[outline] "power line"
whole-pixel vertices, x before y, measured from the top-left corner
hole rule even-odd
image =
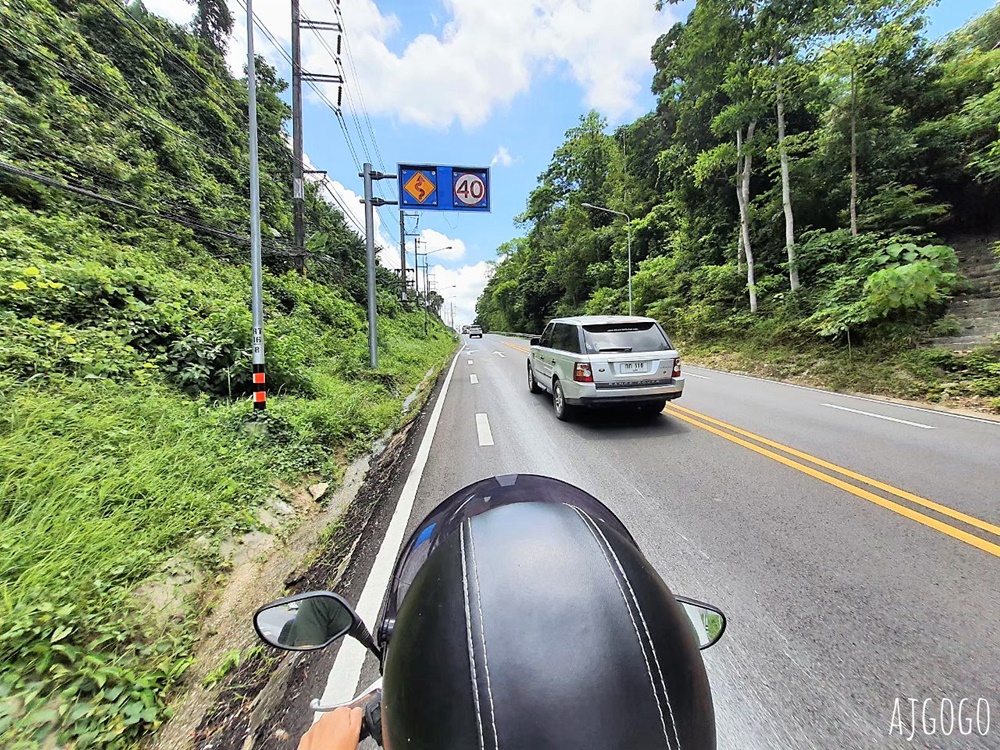
[[[368,163],[373,161],[364,135],[361,128],[356,108],[354,104],[350,85],[347,90],[348,107],[364,154]],[[315,26],[307,26],[313,31],[321,45],[326,51],[343,78],[348,78],[342,62],[321,33]],[[338,108],[336,114],[357,166],[360,167],[357,154],[353,147],[352,140],[342,113],[342,108]],[[380,167],[382,167],[382,160],[370,121],[368,119],[369,131],[372,137],[372,144],[379,159]],[[388,227],[392,226],[379,205],[377,209],[382,222]],[[386,198],[381,182],[376,182],[375,187],[381,197]],[[395,242],[399,241],[392,229],[386,229]],[[303,14],[302,19],[308,23],[312,20]],[[360,84],[358,80],[359,96],[360,94]]]
[[[108,103],[119,105],[119,113],[124,109],[130,111],[144,120],[155,124],[191,145],[203,150],[207,153],[222,157],[209,144],[198,140],[193,136],[171,125],[162,119],[155,117],[102,88],[94,82],[50,58],[41,51],[40,40],[34,39],[40,43],[34,47],[0,29],[0,37],[9,43],[19,47],[43,62],[47,64],[64,78],[74,82],[84,89]]]
[[[361,164],[345,121],[340,107],[335,106],[321,89],[312,81],[305,81],[328,107],[333,111],[337,118],[355,164],[356,168],[361,169]],[[262,22],[258,15],[254,11],[253,15],[254,25],[262,31],[274,47],[282,56],[290,66],[294,66],[294,61],[291,55],[284,47],[273,32]],[[246,6],[243,0],[235,0],[245,12]],[[391,226],[386,220],[383,214],[378,211],[384,225]],[[386,229],[393,240],[398,241],[391,229]]]
[[[67,181],[61,181],[4,161],[0,160],[0,170],[19,177],[37,182],[44,185],[134,211],[142,214],[182,225],[192,229],[224,239],[228,239],[248,245],[251,240],[248,236],[222,230],[176,215],[144,208],[135,204],[96,192]],[[276,255],[295,255],[288,248],[269,241],[271,247]]]
[[[348,54],[347,58],[354,75],[353,79],[356,83],[362,110],[367,124],[368,130],[375,148],[380,164],[384,165],[384,161],[379,151],[378,144],[368,112],[367,106],[364,99],[363,91],[354,61],[354,56],[351,48],[350,39],[339,3],[334,3],[333,0],[328,0],[333,8],[339,20],[347,49]],[[350,88],[347,93],[350,95]]]

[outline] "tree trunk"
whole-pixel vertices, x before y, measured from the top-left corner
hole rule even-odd
[[[796,290],[800,287],[795,252],[795,243],[794,220],[790,194],[790,181],[787,151],[785,145],[785,127],[783,94],[780,74],[778,68],[778,60],[777,49],[774,47],[772,58],[776,83],[776,109],[778,132],[778,144],[780,160],[782,187],[782,196],[785,221],[786,248],[789,266],[789,274],[791,289]]]
[[[754,261],[749,232],[749,203],[750,179],[752,168],[752,156],[747,152],[744,156],[738,156],[738,162],[742,159],[742,173],[737,192],[738,201],[740,212],[741,236],[741,243],[746,256],[747,270],[747,284],[749,295],[751,312],[756,313],[757,309],[757,301],[754,272]],[[746,144],[748,147],[754,136],[756,121],[752,121],[747,130]],[[737,132],[738,155],[742,152],[744,145],[740,128]]]
[[[737,154],[737,160],[735,180],[735,187],[741,219],[741,227],[738,233],[737,266],[738,272],[742,272],[742,266],[745,255],[742,227],[743,208],[742,199],[742,184],[743,162],[744,158],[741,153],[742,147],[742,129],[741,127],[736,130]]]
[[[856,238],[858,234],[857,205],[857,189],[858,185],[856,132],[857,128],[857,113],[856,109],[857,99],[857,85],[855,68],[852,64],[851,73],[851,140],[850,145],[851,179],[850,213],[851,235]]]

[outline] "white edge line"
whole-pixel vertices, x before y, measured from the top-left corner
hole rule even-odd
[[[473,384],[478,384],[478,377],[477,375],[473,373],[474,374],[470,374],[470,383]]]
[[[700,379],[712,379],[707,376],[700,375],[693,373],[689,371],[685,371],[682,376],[688,377],[692,377]]]
[[[880,404],[887,406],[913,410],[930,414],[967,420],[1000,427],[1000,421],[960,414],[942,410],[897,403],[892,401],[843,393],[792,383],[749,375],[693,365],[687,365],[686,369],[695,368],[725,375],[764,382],[776,385],[811,391],[841,398],[846,398]],[[684,374],[691,374],[689,371]]]
[[[475,415],[478,437],[480,446],[493,446],[494,442],[489,423],[487,413],[478,413]]]
[[[923,424],[895,418],[848,408],[846,407],[823,403],[822,406],[852,413],[885,420],[903,424],[925,429],[935,429],[935,427]]]
[[[414,502],[417,490],[425,468],[458,357],[456,354],[432,412],[415,458],[367,580],[359,598],[356,610],[369,627],[373,627],[397,556]],[[353,700],[367,653],[365,647],[351,637],[343,641],[329,676],[321,699],[323,704],[340,703]],[[317,721],[323,714],[315,712],[313,722]]]

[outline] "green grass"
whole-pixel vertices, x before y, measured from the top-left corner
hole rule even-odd
[[[380,292],[380,368],[369,369],[365,313],[332,281],[264,273],[268,391],[267,412],[254,412],[248,402],[250,325],[247,269],[212,256],[186,236],[147,230],[117,241],[88,217],[34,215],[0,197],[0,623],[0,747],[31,748],[47,743],[81,747],[132,747],[165,719],[168,700],[189,666],[202,608],[189,601],[183,620],[157,617],[132,592],[177,554],[213,567],[213,547],[224,537],[256,528],[257,505],[307,474],[335,481],[347,461],[363,453],[384,430],[400,426],[402,399],[455,348],[455,339],[438,324],[423,338],[423,315],[404,312],[385,292]]]
[[[688,362],[778,379],[788,379],[838,391],[865,393],[905,399],[920,400],[955,407],[969,407],[1000,414],[1000,345],[984,346],[967,353],[956,353],[945,349],[922,347],[905,338],[886,340],[849,347],[815,342],[800,337],[784,341],[747,329],[739,338],[733,337],[682,341],[682,351]]]
[[[275,492],[271,483],[314,472],[333,477],[340,468],[334,456],[358,456],[382,432],[399,424],[402,398],[453,348],[452,339],[439,329],[429,341],[411,342],[404,326],[393,323],[385,348],[386,371],[393,373],[394,388],[360,377],[347,382],[323,369],[314,375],[319,393],[313,397],[272,395],[264,415],[254,413],[247,402],[212,404],[207,398],[190,399],[167,385],[68,381],[57,386],[19,385],[4,380],[0,393],[0,619],[5,625],[0,637],[0,745],[29,748],[55,732],[61,742],[124,747],[165,719],[166,700],[187,667],[198,622],[159,624],[138,608],[129,591],[197,538],[225,536],[254,528],[256,505]],[[263,422],[265,430],[247,430],[250,422]]]

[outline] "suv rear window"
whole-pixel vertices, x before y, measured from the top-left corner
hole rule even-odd
[[[592,354],[609,351],[630,352],[645,352],[670,350],[673,346],[657,326],[652,322],[636,322],[632,323],[590,324],[583,325],[587,353]]]

